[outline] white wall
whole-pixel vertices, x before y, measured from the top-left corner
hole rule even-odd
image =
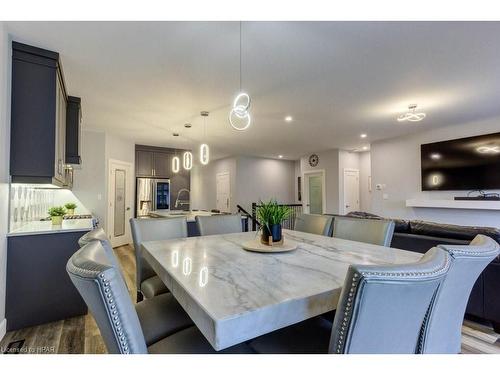
[[[122,138],[113,134],[106,133],[106,144],[105,142],[106,158],[107,160],[114,159],[135,164],[135,143],[127,139]]]
[[[106,137],[104,132],[89,131],[87,130],[82,132],[82,148],[81,152],[82,162],[81,168],[74,169],[74,183],[73,192],[78,199],[82,202],[85,207],[99,219],[100,223],[104,226],[106,217],[106,172],[105,153]]]
[[[4,335],[6,327],[5,312],[6,269],[7,257],[7,244],[6,235],[8,226],[9,178],[9,162],[10,140],[10,105],[11,57],[10,39],[6,30],[4,22],[0,22],[0,341]]]
[[[108,163],[109,159],[115,159],[132,163],[132,175],[135,176],[134,168],[135,158],[135,143],[119,137],[115,135],[97,131],[86,130],[82,132],[82,163],[81,168],[74,169],[74,182],[73,193],[83,204],[86,208],[98,218],[102,227],[106,230],[107,216],[108,167]],[[132,193],[135,198],[135,192]]]
[[[251,207],[253,202],[266,201],[271,199],[275,199],[281,203],[295,203],[294,192],[295,162],[291,161],[262,158],[239,156],[237,160],[236,193],[236,204],[239,204],[249,212],[251,212]]]
[[[190,196],[192,209],[199,209],[210,210],[216,208],[216,174],[223,172],[230,172],[231,210],[232,212],[236,212],[236,198],[235,194],[236,190],[236,157],[229,157],[212,161],[206,166],[201,165],[198,163],[194,163],[191,173],[191,194]]]
[[[371,156],[370,151],[359,153],[360,184],[360,207],[361,211],[370,212],[371,210],[371,199],[372,192],[370,191],[369,182],[371,174]]]
[[[500,212],[492,211],[444,209],[410,208],[405,207],[405,200],[413,198],[444,199],[451,199],[455,196],[463,196],[467,192],[422,192],[420,176],[420,144],[490,133],[500,131],[500,117],[487,120],[458,125],[427,131],[416,134],[372,143],[371,148],[372,180],[373,188],[377,184],[386,184],[385,190],[381,191],[373,189],[371,211],[382,216],[415,219],[420,219],[446,223],[500,227]],[[383,194],[387,194],[387,199],[383,199]]]
[[[304,172],[314,170],[325,170],[326,209],[326,213],[335,214],[339,213],[339,149],[333,149],[327,151],[316,153],[319,157],[319,164],[315,167],[311,167],[309,164],[309,155],[303,156],[300,160],[300,172],[303,177]],[[304,190],[302,187],[302,193],[304,194]],[[302,198],[304,202],[304,195]],[[303,184],[305,183],[303,179]]]
[[[230,172],[231,206],[231,212],[237,212],[236,204],[240,205],[250,212],[252,202],[274,198],[281,202],[288,203],[294,202],[294,185],[295,165],[294,161],[285,161],[272,159],[240,156],[214,160],[206,166],[194,165],[191,174],[191,206],[195,209],[204,209],[208,210],[216,208],[216,173]]]

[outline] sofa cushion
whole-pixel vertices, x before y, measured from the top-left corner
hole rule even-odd
[[[500,229],[489,227],[462,226],[460,225],[446,224],[416,220],[410,220],[410,229],[412,234],[418,234],[430,236],[466,240],[470,241],[478,234],[483,234],[491,238],[500,243]]]
[[[389,218],[388,220],[392,220],[395,224],[394,233],[410,233],[410,224],[409,220]],[[376,219],[380,220],[385,218],[371,213],[359,211],[353,211],[344,216],[357,218]]]
[[[351,211],[345,216],[352,217],[362,218],[369,219],[382,219],[382,217],[378,215],[366,212],[360,211]]]

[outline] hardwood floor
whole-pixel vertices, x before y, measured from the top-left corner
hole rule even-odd
[[[3,354],[7,351],[14,353],[27,354],[31,353],[44,354],[62,353],[69,354],[79,354],[83,353],[94,354],[107,353],[106,349],[98,328],[91,314],[27,328],[15,331],[8,332],[0,343],[0,350]],[[462,331],[462,353],[467,354],[479,353],[500,354],[500,335],[494,332],[492,328],[470,321],[465,321]],[[127,245],[114,249],[120,263],[132,300],[135,301],[135,260],[132,246]]]

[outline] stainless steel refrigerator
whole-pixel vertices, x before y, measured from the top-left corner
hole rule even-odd
[[[136,199],[136,217],[148,217],[152,211],[161,210],[170,210],[170,179],[164,179],[142,178],[137,178],[136,183],[136,190],[137,194]]]

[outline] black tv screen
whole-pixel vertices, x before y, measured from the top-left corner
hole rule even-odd
[[[422,190],[477,190],[500,189],[500,133],[483,135],[421,145],[421,166]]]

